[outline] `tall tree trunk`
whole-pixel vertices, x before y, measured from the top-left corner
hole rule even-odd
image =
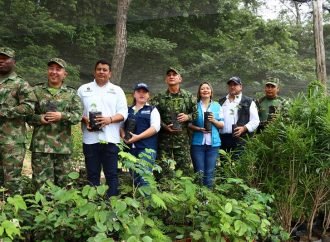
[[[327,92],[326,88],[327,82],[326,68],[325,57],[325,53],[323,35],[323,24],[322,5],[321,0],[313,0],[313,12],[314,34],[315,48],[316,62],[316,66],[317,78],[325,87],[325,92]]]
[[[129,5],[132,0],[118,0],[117,3],[117,9],[116,32],[116,41],[112,62],[112,82],[117,83],[115,84],[120,84],[121,80],[122,73],[124,66],[126,54],[127,42],[127,31],[126,27],[127,17],[129,6]]]
[[[299,7],[299,3],[298,3],[294,1],[293,3],[295,8],[296,16],[296,24],[297,26],[301,26],[301,16]]]

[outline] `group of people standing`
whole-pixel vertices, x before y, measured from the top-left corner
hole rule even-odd
[[[208,82],[201,82],[197,92],[197,99],[188,91],[180,88],[182,77],[177,69],[169,68],[166,72],[165,81],[168,89],[150,98],[150,89],[146,83],[137,83],[133,90],[133,104],[128,106],[125,94],[121,87],[110,82],[111,76],[111,64],[106,60],[100,60],[96,62],[94,70],[94,80],[79,87],[77,91],[65,84],[67,63],[61,58],[52,58],[47,64],[48,80],[32,87],[15,73],[15,51],[7,47],[0,47],[0,183],[13,193],[18,192],[17,180],[21,173],[25,153],[26,131],[26,123],[34,127],[30,148],[32,155],[31,159],[33,175],[32,180],[38,188],[48,179],[61,186],[66,185],[66,176],[70,171],[70,155],[72,151],[71,126],[81,122],[83,134],[83,148],[88,182],[94,186],[99,186],[102,168],[108,187],[108,197],[118,195],[118,161],[119,145],[123,140],[128,146],[131,154],[152,164],[156,162],[163,168],[157,179],[161,179],[178,168],[188,175],[192,164],[195,172],[202,174],[202,184],[212,188],[214,172],[220,148],[229,151],[240,151],[246,137],[253,134],[261,123],[262,128],[270,121],[269,116],[273,118],[284,102],[277,95],[279,88],[277,81],[271,80],[265,84],[265,96],[256,103],[253,99],[242,95],[242,82],[239,77],[233,77],[228,80],[228,95],[218,101],[214,99],[212,85]],[[134,182],[138,185],[148,185],[144,179],[135,173]],[[168,158],[177,162],[174,167],[169,165]]]

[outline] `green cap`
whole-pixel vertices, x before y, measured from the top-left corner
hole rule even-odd
[[[267,78],[265,84],[266,85],[272,85],[276,87],[278,87],[280,83],[278,78]]]
[[[13,49],[6,47],[0,47],[0,54],[2,54],[7,56],[11,58],[14,58],[15,56],[15,51]]]
[[[171,71],[175,72],[176,74],[180,75],[179,71],[176,69],[172,67],[169,67],[167,71],[166,70],[166,74],[167,74]]]
[[[53,63],[55,63],[62,67],[62,68],[66,68],[67,66],[66,62],[62,59],[58,58],[53,58],[49,60],[48,65],[48,66]]]

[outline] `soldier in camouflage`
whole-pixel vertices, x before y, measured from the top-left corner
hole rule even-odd
[[[265,94],[266,95],[256,101],[257,106],[258,108],[258,112],[260,120],[260,123],[258,128],[258,132],[262,131],[280,112],[284,114],[288,107],[288,103],[287,100],[282,97],[278,95],[279,91],[279,79],[275,78],[268,78],[266,81],[264,89]]]
[[[169,88],[164,92],[160,93],[154,97],[151,101],[152,104],[157,107],[161,116],[161,129],[159,133],[158,150],[158,156],[157,160],[162,168],[162,175],[155,174],[158,179],[171,175],[173,170],[165,160],[171,159],[176,161],[175,169],[181,169],[185,174],[192,172],[191,166],[190,147],[188,128],[188,123],[196,118],[197,116],[196,100],[190,92],[180,88],[180,83],[182,82],[182,78],[179,72],[175,69],[170,67],[167,71],[165,81]]]
[[[33,113],[36,98],[30,85],[14,72],[15,64],[15,51],[7,47],[0,47],[0,185],[8,188],[10,193],[17,193],[19,188],[17,180],[18,180],[21,174],[25,154],[26,130],[25,119],[27,115],[29,115]]]
[[[72,151],[71,126],[80,122],[82,114],[82,105],[79,97],[74,89],[64,84],[64,80],[67,74],[65,69],[67,65],[64,60],[57,58],[52,58],[48,63],[48,82],[39,84],[34,87],[34,92],[37,98],[37,102],[34,115],[28,118],[28,123],[34,126],[30,149],[32,152],[32,168],[33,174],[32,179],[37,188],[41,186],[45,181],[49,179],[55,184],[61,186],[65,186],[66,182],[66,175],[70,172],[72,165],[70,162],[70,155]]]

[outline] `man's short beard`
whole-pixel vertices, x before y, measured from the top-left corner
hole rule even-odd
[[[0,69],[0,75],[2,75],[3,76],[8,74],[12,72],[13,68],[5,68],[7,69],[2,70],[4,69]]]

